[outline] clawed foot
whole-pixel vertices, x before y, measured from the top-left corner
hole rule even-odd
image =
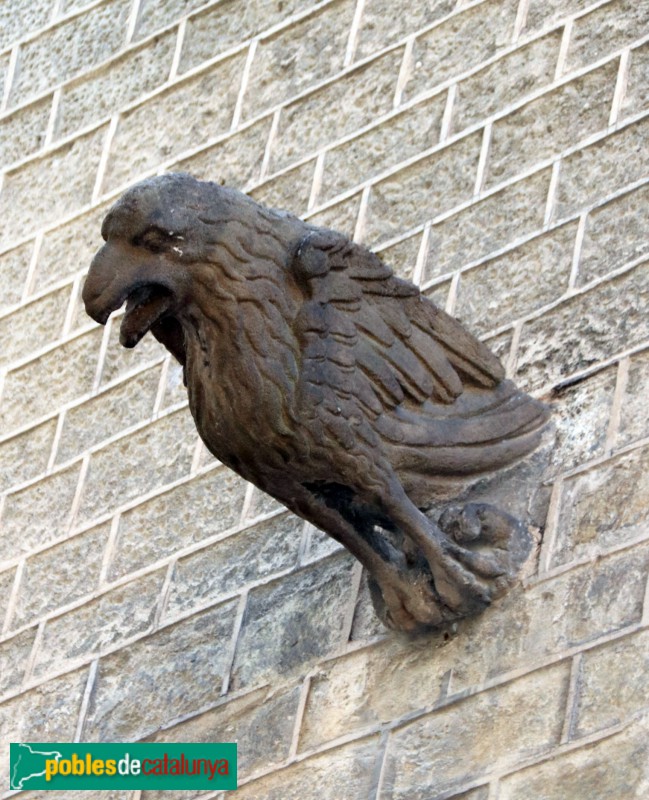
[[[387,580],[369,580],[375,610],[388,627],[410,631],[437,626],[479,612],[504,593],[515,581],[523,563],[531,551],[532,538],[523,524],[510,515],[488,504],[469,504],[463,507],[449,507],[441,516],[437,526],[432,523],[425,539],[417,543],[430,571],[421,569],[421,564],[395,570]]]

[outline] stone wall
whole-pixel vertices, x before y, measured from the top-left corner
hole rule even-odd
[[[17,0],[0,5],[0,512],[0,782],[7,787],[9,741],[238,740],[242,800],[442,800],[568,800],[649,797],[649,726],[646,676],[649,665],[649,320],[649,3],[626,0],[431,0],[400,5],[384,0],[220,0]],[[262,200],[347,232],[368,244],[486,339],[525,388],[555,402],[559,438],[548,479],[550,509],[537,565],[524,584],[487,613],[452,630],[414,640],[388,633],[375,621],[360,567],[336,545],[214,462],[196,438],[178,368],[150,338],[128,353],[117,342],[118,319],[103,330],[84,316],[79,294],[106,208],[122,189],[143,176],[179,169],[236,186]],[[109,799],[141,800],[127,791]]]

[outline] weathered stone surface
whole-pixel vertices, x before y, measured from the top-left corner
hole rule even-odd
[[[416,39],[413,50],[411,74],[405,88],[405,94],[408,99],[474,67],[508,46],[511,42],[518,4],[517,0],[487,0],[477,6],[465,10]]]
[[[633,0],[616,0],[615,2],[607,3],[588,14],[577,18],[574,23],[568,51],[566,69],[576,69],[598,60],[638,38],[641,31],[645,31],[649,23],[649,7],[643,3],[638,3]]]
[[[649,104],[649,44],[645,44],[632,50],[630,54],[629,70],[626,88],[622,103],[621,116],[630,116],[638,113],[647,108]]]
[[[16,628],[26,624],[42,615],[68,604],[93,591],[98,584],[102,561],[111,526],[107,523],[73,537],[64,542],[27,559],[23,570],[11,627]],[[72,634],[72,640],[78,639],[78,632]]]
[[[385,641],[325,664],[312,679],[301,730],[299,750],[309,750],[335,739],[427,707],[432,707],[440,698],[446,662],[437,662],[427,637],[419,640],[391,637]]]
[[[123,430],[151,418],[160,380],[160,367],[154,367],[146,371],[85,402],[66,411],[56,456],[56,462],[61,463],[73,458]]]
[[[291,104],[282,109],[277,135],[271,159],[272,168],[275,172],[325,145],[365,125],[391,109],[399,68],[403,53],[401,49],[396,52],[391,52],[352,72],[346,76]]]
[[[4,742],[71,742],[74,736],[84,691],[87,683],[88,669],[84,668],[54,679],[14,698],[4,703],[0,717],[0,740]],[[3,747],[0,753],[0,780],[3,786],[9,786],[9,748]]]
[[[237,791],[237,800],[257,800],[262,797],[266,800],[340,800],[342,788],[346,800],[364,800],[370,795],[377,756],[378,737],[372,737],[333,749],[293,765],[262,779],[239,787]]]
[[[615,353],[646,340],[649,335],[649,324],[645,313],[649,288],[649,262],[645,262],[634,269],[611,281],[599,285],[592,290],[563,303],[541,317],[524,324],[519,347],[517,380],[526,387],[539,387],[560,381],[573,373]]]
[[[276,511],[286,509],[283,505],[266,493],[256,487],[252,487],[252,492],[249,505],[245,515],[245,521],[255,520],[261,516],[270,514]],[[250,483],[245,485],[250,488]]]
[[[487,183],[491,185],[502,182],[536,163],[555,155],[578,141],[607,128],[618,66],[617,62],[612,62],[528,103],[513,113],[497,121],[493,126],[488,169]]]
[[[238,521],[241,513],[246,486],[245,482],[229,469],[221,468],[174,488],[125,513],[120,520],[116,550],[109,571],[109,578],[114,579],[167,556],[180,549],[234,526]]]
[[[324,656],[340,645],[345,611],[351,600],[351,575],[354,565],[354,559],[345,552],[302,570],[280,581],[259,587],[251,591],[241,629],[233,668],[232,685],[235,689],[262,684],[304,669],[313,659]]]
[[[134,176],[141,174],[185,151],[229,130],[238,93],[245,58],[245,54],[240,54],[214,65],[207,71],[180,83],[146,101],[121,117],[113,142],[104,180],[104,190],[109,190],[133,181]]]
[[[5,618],[8,609],[11,591],[14,584],[16,573],[16,568],[11,569],[0,572],[0,629],[4,624]]]
[[[37,95],[47,88],[74,77],[113,55],[123,46],[131,4],[130,0],[111,0],[111,2],[97,5],[86,13],[52,28],[22,45],[19,51],[16,73],[11,89],[10,100],[11,104],[21,103]]]
[[[549,28],[553,27],[568,16],[593,4],[591,0],[530,0],[524,30],[528,32],[536,31],[543,28]]]
[[[57,219],[90,202],[105,136],[106,128],[100,128],[6,174],[0,196],[0,217],[4,220],[0,237],[0,248],[31,233],[37,227],[49,225]]]
[[[95,686],[81,740],[86,741],[133,741],[150,734],[163,724],[200,709],[219,698],[237,603],[230,602],[195,615],[177,624],[163,629],[100,660]]]
[[[465,265],[483,257],[520,237],[542,230],[545,204],[550,178],[550,170],[542,170],[474,204],[432,227],[425,276],[427,280]]]
[[[76,131],[113,113],[163,83],[170,70],[176,43],[176,31],[169,31],[147,43],[145,48],[132,51],[112,63],[109,69],[103,69],[65,86],[61,95],[55,127],[55,136],[60,137],[68,136]]]
[[[356,54],[356,58],[363,58],[375,51],[379,50],[413,32],[440,19],[452,11],[456,3],[452,0],[430,0],[426,3],[414,4],[407,9],[407,13],[395,13],[394,5],[384,0],[368,0],[364,6]]]
[[[613,367],[590,376],[586,379],[553,394],[554,419],[557,437],[551,460],[552,472],[556,473],[572,469],[604,454],[613,402],[617,373],[617,368]]]
[[[134,372],[142,370],[157,363],[161,363],[166,356],[167,352],[159,342],[151,335],[145,336],[137,348],[129,349],[123,348],[119,343],[119,337],[122,314],[119,314],[112,319],[109,339],[104,358],[101,375],[101,386],[119,380]]]
[[[5,491],[11,487],[33,478],[40,474],[44,473],[47,466],[56,429],[56,420],[52,419],[21,434],[3,441],[0,445],[0,491]]]
[[[355,7],[355,0],[335,0],[300,22],[259,42],[252,64],[243,107],[243,118],[255,116],[266,108],[277,105],[341,70],[344,64],[347,41]]]
[[[271,126],[271,118],[267,117],[202,151],[172,166],[169,171],[186,171],[200,179],[213,181],[243,190],[258,179]]]
[[[577,224],[573,223],[539,236],[507,253],[473,269],[461,274],[458,294],[454,315],[478,334],[482,334],[518,319],[559,298],[568,289]]]
[[[0,272],[3,277],[3,291],[0,300],[0,312],[18,303],[22,296],[33,248],[33,242],[29,242],[23,245],[0,255]]]
[[[630,363],[628,381],[622,404],[619,437],[620,444],[627,444],[649,434],[649,407],[645,401],[649,394],[649,352],[645,350],[632,357]]]
[[[442,93],[403,112],[381,123],[360,136],[326,152],[322,185],[319,196],[321,202],[340,193],[433,146],[438,143],[447,94]]]
[[[646,532],[649,515],[647,500],[649,496],[649,450],[645,448],[628,453],[567,481],[563,488],[560,519],[553,556],[553,564],[561,564],[572,559],[593,558],[610,549],[639,538]]]
[[[249,194],[257,201],[276,209],[291,210],[293,214],[303,215],[307,210],[312,188],[315,166],[315,160],[310,160],[275,177],[270,178],[251,190]]]
[[[551,82],[554,76],[561,38],[561,33],[557,31],[516,50],[458,83],[453,108],[452,131],[457,132],[484,119],[521,99]]]
[[[238,743],[238,781],[242,780],[257,770],[280,764],[288,757],[300,694],[300,685],[279,689],[273,688],[261,689],[230,700],[206,712],[172,727],[155,733],[149,740],[156,742],[204,742],[229,741]],[[151,800],[159,795],[151,793]],[[159,793],[160,800],[164,798],[165,794]]]
[[[14,494],[9,494],[6,499],[2,515],[2,524],[3,534],[0,538],[0,560],[16,557],[59,538],[67,533],[71,520],[72,504],[79,478],[80,465],[77,464],[68,469],[53,475]]]
[[[34,627],[0,643],[0,695],[5,695],[20,688],[29,660],[36,634],[38,628]]]
[[[649,118],[645,118],[563,159],[560,171],[555,212],[555,218],[560,218],[589,207],[608,194],[618,191],[634,181],[646,178],[647,170],[649,166],[649,152],[646,147],[646,142],[649,135]]]
[[[369,640],[375,637],[384,637],[386,632],[385,626],[381,623],[376,614],[371,598],[367,581],[367,572],[363,571],[353,618],[350,640],[355,641]]]
[[[423,294],[431,299],[440,308],[445,309],[447,304],[451,282],[449,279],[429,286],[423,291]],[[470,325],[468,329],[472,329]]]
[[[169,358],[169,363],[166,374],[166,379],[162,401],[161,409],[164,410],[182,403],[187,403],[187,390],[183,382],[183,369],[181,365],[172,358]]]
[[[101,516],[107,511],[155,488],[173,482],[189,472],[196,443],[196,435],[191,417],[185,409],[170,414],[129,436],[118,440],[95,452],[91,457],[76,522],[80,524]]]
[[[581,667],[580,692],[577,707],[575,735],[579,737],[626,721],[638,711],[640,698],[646,698],[646,676],[649,669],[649,631],[644,630],[585,653]]]
[[[0,143],[0,161],[6,165],[19,161],[36,152],[43,146],[52,104],[52,97],[47,97],[45,99],[24,107],[2,120],[2,135]]]
[[[108,648],[113,648],[125,640],[138,634],[142,634],[151,629],[166,572],[164,568],[124,585],[112,589],[80,607],[47,621],[40,644],[34,668],[35,675],[42,677],[56,670],[60,670],[72,665],[80,659],[99,654]]]
[[[396,731],[389,744],[381,800],[402,798],[410,800],[425,800],[433,793],[440,794],[495,769],[506,768],[525,758],[546,752],[559,741],[569,673],[568,664],[563,663],[469,698],[448,708],[443,708]],[[447,746],[449,741],[455,742],[452,749]]]
[[[107,205],[102,205],[84,214],[45,234],[39,252],[34,279],[34,289],[41,291],[50,284],[72,276],[86,269],[101,242],[101,222],[107,211]]]
[[[0,49],[4,49],[8,45],[16,38],[46,25],[51,15],[52,9],[52,0],[35,0],[25,5],[3,4],[0,8]]]
[[[199,7],[205,4],[205,0],[142,0],[140,7],[135,34],[136,39],[143,38],[172,23]]]
[[[389,265],[398,276],[411,281],[421,246],[422,233],[417,233],[393,245],[383,248],[377,248],[375,252],[379,255],[384,262]]]
[[[314,562],[326,557],[335,552],[343,550],[343,546],[319,529],[307,522],[307,528],[306,539],[303,556],[301,560],[303,564]]]
[[[297,562],[303,524],[303,520],[288,514],[282,514],[215,543],[178,561],[175,568],[170,590],[167,612],[170,616],[176,616],[209,601],[239,590],[249,583],[293,567]]]
[[[219,54],[280,22],[295,12],[304,10],[304,4],[296,0],[226,0],[190,17],[187,22],[179,69],[183,72]]]
[[[349,198],[308,217],[308,221],[316,225],[324,227],[328,227],[341,232],[353,238],[357,222],[360,206],[361,194],[359,193]]]
[[[649,224],[649,183],[620,197],[590,212],[587,217],[579,267],[578,284],[582,285],[600,277],[649,252],[649,244],[645,233]]]
[[[0,414],[0,426],[7,432],[30,421],[49,413],[58,406],[90,391],[92,387],[100,338],[100,331],[92,331],[66,343],[33,361],[8,373],[5,382],[3,397],[3,408]],[[52,375],[56,375],[56,380],[52,381]]]
[[[68,286],[20,308],[11,315],[0,318],[0,341],[4,342],[0,356],[0,368],[5,367],[52,343],[61,336],[70,299],[70,287]]]
[[[644,797],[649,786],[649,721],[645,714],[622,732],[585,747],[552,758],[502,779],[499,788],[499,800],[527,800],[531,797],[540,800],[590,800],[595,797],[605,800],[620,800],[624,798],[639,800]]]
[[[456,143],[382,180],[371,188],[366,220],[365,241],[371,246],[428,220],[471,198],[475,182],[481,142],[481,135],[476,133],[462,139]]]

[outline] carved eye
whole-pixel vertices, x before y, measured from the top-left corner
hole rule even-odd
[[[164,252],[169,242],[169,238],[166,233],[157,228],[149,228],[140,235],[136,236],[133,240],[134,245],[145,248],[150,252],[156,254]]]

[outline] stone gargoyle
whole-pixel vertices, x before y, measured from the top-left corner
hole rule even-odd
[[[343,544],[367,568],[373,602],[382,621],[391,627],[409,631],[434,627],[480,611],[512,585],[533,544],[525,524],[488,503],[447,504],[471,482],[511,465],[536,448],[549,417],[548,407],[517,389],[490,350],[410,283],[398,278],[378,256],[339,233],[311,225],[287,213],[265,208],[240,192],[184,174],[169,174],[143,181],[127,191],[110,210],[101,228],[105,243],[94,258],[83,292],[86,311],[101,324],[126,302],[120,333],[121,344],[133,348],[149,330],[183,366],[190,408],[200,436],[217,459]],[[424,511],[445,506],[437,519]]]

